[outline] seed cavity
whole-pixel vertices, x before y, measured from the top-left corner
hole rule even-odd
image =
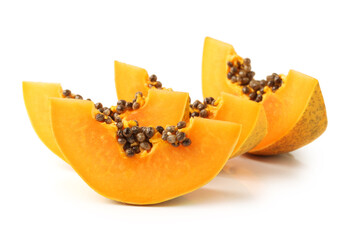
[[[95,120],[101,123],[109,125],[114,124],[117,130],[115,134],[116,140],[122,147],[126,156],[128,157],[132,157],[145,151],[149,152],[152,149],[153,145],[150,141],[155,136],[170,144],[175,147],[184,146],[189,146],[191,142],[184,132],[178,131],[186,127],[186,121],[179,121],[176,126],[166,126],[165,128],[162,126],[153,127],[139,126],[139,123],[135,120],[123,121],[122,116],[126,111],[130,111],[139,110],[145,102],[145,98],[141,92],[137,92],[134,99],[132,101],[128,102],[122,99],[118,100],[115,106],[109,107],[111,108],[106,107],[100,102],[95,103],[94,106],[97,111],[95,115]],[[215,105],[215,102],[213,98],[207,98],[202,104],[199,100],[198,112],[194,112],[198,117],[200,111],[207,111],[207,105]],[[65,98],[69,98],[83,100],[82,96],[78,94],[74,94],[68,89],[62,91],[62,96]],[[151,75],[149,78],[149,86],[162,89],[162,83],[158,81],[156,75]],[[92,101],[88,97],[87,101]]]
[[[165,126],[167,127],[157,126],[156,128],[143,126],[139,126],[139,122],[135,120],[123,121],[119,112],[125,108],[130,103],[123,100],[119,100],[116,107],[110,107],[112,108],[105,107],[100,103],[96,103],[95,106],[99,112],[95,114],[95,119],[100,122],[104,122],[107,124],[113,124],[117,127],[116,136],[117,142],[121,145],[127,157],[132,157],[144,151],[149,152],[152,148],[152,144],[150,141],[155,135],[160,136],[162,140],[167,142],[175,147],[181,146],[189,146],[191,141],[187,138],[185,133],[178,130],[186,128],[186,121],[179,121],[176,126]],[[133,105],[139,102],[139,97],[143,98],[143,93],[138,92],[135,99],[132,103]],[[213,99],[209,99],[209,101],[213,101]]]
[[[162,140],[166,141],[172,145],[172,146],[177,147],[181,145],[184,146],[189,146],[191,143],[189,139],[189,143],[185,143],[185,145],[183,145],[183,142],[187,139],[188,139],[185,133],[179,130],[186,127],[186,122],[184,121],[179,121],[176,126],[167,126],[164,130],[163,128],[161,139],[162,137]]]
[[[228,71],[227,72],[227,79],[233,84],[240,87],[243,93],[248,96],[251,101],[261,102],[263,99],[263,95],[267,92],[267,88],[273,92],[275,92],[282,86],[283,82],[281,77],[279,74],[275,73],[266,77],[266,80],[262,79],[262,80],[254,80],[255,73],[252,69],[251,65],[251,61],[248,57],[243,59],[235,59],[232,61],[227,62]]]
[[[196,100],[191,104],[190,105],[189,117],[198,117],[207,118],[210,116],[210,112],[217,106],[219,101],[218,101],[212,97],[207,97],[205,98],[204,98],[203,102]]]

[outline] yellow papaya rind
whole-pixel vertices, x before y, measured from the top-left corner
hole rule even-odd
[[[212,113],[210,118],[213,119],[237,123],[242,125],[242,130],[239,138],[235,148],[231,156],[233,157],[244,153],[252,149],[261,142],[264,137],[267,133],[267,120],[263,105],[257,103],[252,101],[248,101],[248,99],[244,99],[229,93],[222,92],[218,100],[219,102],[216,108]]]
[[[265,112],[263,107],[261,107],[259,111],[259,113],[257,119],[251,132],[249,135],[241,145],[241,148],[237,151],[232,154],[232,158],[243,154],[248,152],[260,143],[267,134],[267,120]]]
[[[108,125],[100,124],[94,119],[94,107],[91,103],[79,100],[52,98],[51,103],[52,124],[57,142],[74,169],[87,184],[95,191],[107,198],[129,204],[142,205],[154,204],[169,200],[197,189],[207,183],[218,174],[231,154],[237,141],[241,128],[239,124],[199,118],[192,119],[186,131],[187,136],[195,136],[201,133],[205,138],[193,138],[191,146],[176,148],[165,142],[160,142],[152,147],[151,152],[143,157],[135,156],[131,158],[123,157],[121,147],[115,140],[115,133]],[[218,157],[212,155],[202,158],[201,155],[209,155],[209,151],[200,151],[202,146],[210,146],[216,142]],[[208,130],[220,125],[224,126],[223,131],[212,132]],[[89,147],[90,143],[95,144],[96,141],[98,146],[107,146],[96,148]],[[234,144],[224,144],[224,137]],[[84,125],[82,129],[75,127],[80,124]],[[73,139],[69,142],[69,137]],[[194,150],[199,152],[194,154]]]
[[[286,129],[280,128],[279,123],[277,127],[268,123],[268,133],[260,143],[249,152],[254,154],[265,155],[273,155],[293,151],[313,141],[324,132],[327,126],[327,119],[325,106],[321,91],[317,91],[317,87],[320,88],[316,79],[310,77],[292,70],[288,73],[302,81],[302,85],[307,85],[297,94],[301,94],[303,99],[300,101],[305,103],[303,110],[293,121],[292,119],[293,124]],[[202,87],[204,96],[218,96],[223,92],[227,92],[238,96],[244,98],[241,90],[236,88],[230,84],[226,77],[227,71],[226,63],[235,56],[237,55],[232,45],[207,37],[204,44],[202,72]],[[281,105],[283,100],[278,97],[279,93],[285,91],[285,87],[289,84],[287,82],[275,93],[269,92],[265,94],[263,104],[271,94],[273,99],[279,98]],[[267,119],[270,110],[265,109]],[[321,118],[313,121],[313,117],[317,119],[318,115]],[[209,65],[213,67],[209,71]],[[308,104],[313,104],[313,106],[308,106]]]
[[[262,149],[250,151],[251,154],[260,155],[273,155],[290,152],[302,147],[310,143],[320,136],[326,129],[328,123],[325,104],[319,84],[317,83],[305,110],[296,123],[294,127],[292,127],[288,133],[278,140],[270,145]]]

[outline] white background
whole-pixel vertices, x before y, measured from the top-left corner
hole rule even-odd
[[[148,1],[60,1],[56,3],[48,1],[6,1],[0,0],[0,52],[1,110],[0,222],[0,239],[129,239],[357,239],[361,239],[361,196],[360,191],[361,177],[359,96],[361,85],[360,61],[361,49],[360,25],[361,21],[359,1],[218,1],[180,1],[176,3]],[[180,91],[189,91],[193,99],[201,98],[201,64],[203,41],[207,35],[233,44],[239,54],[252,59],[257,79],[273,72],[286,73],[292,68],[319,79],[327,107],[329,122],[327,131],[313,143],[290,154],[267,158],[244,156],[230,160],[220,175],[201,189],[174,200],[154,206],[141,207],[118,204],[99,195],[87,186],[68,165],[49,151],[36,136],[27,117],[22,96],[21,81],[61,82],[63,87],[109,105],[116,101],[113,77],[113,59],[146,68],[150,74],[156,73],[164,85]]]

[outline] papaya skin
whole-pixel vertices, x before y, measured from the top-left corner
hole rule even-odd
[[[259,155],[273,155],[290,152],[302,147],[310,143],[319,137],[326,130],[328,123],[325,105],[324,102],[319,84],[317,84],[304,112],[300,118],[294,126],[280,139],[268,146],[261,148],[256,148],[249,152],[252,154]]]
[[[52,126],[56,140],[62,151],[69,161],[74,169],[91,188],[100,194],[110,199],[129,204],[141,205],[156,204],[183,195],[200,187],[207,183],[218,174],[232,153],[241,129],[239,124],[199,118],[191,120],[184,131],[192,139],[192,144],[187,147],[174,147],[162,140],[154,143],[151,151],[144,155],[140,154],[130,158],[126,157],[115,137],[116,133],[111,126],[97,122],[94,118],[94,106],[90,102],[78,100],[53,98],[51,102],[51,112]],[[210,129],[220,129],[223,131],[210,131]]]
[[[261,107],[259,114],[256,118],[256,120],[252,128],[252,130],[242,144],[238,151],[233,153],[232,156],[233,157],[240,155],[241,155],[248,152],[260,143],[267,133],[267,121],[264,109],[262,108]]]
[[[311,142],[321,135],[327,127],[327,117],[325,105],[318,81],[318,80],[294,70],[290,70],[287,76],[282,75],[283,84],[276,92],[268,91],[263,95],[263,101],[258,104],[263,104],[267,119],[267,134],[262,141],[248,152],[259,155],[272,155],[290,152],[299,148]],[[232,45],[207,37],[204,44],[202,72],[202,87],[204,96],[220,96],[221,92],[226,92],[247,100],[249,98],[242,91],[240,87],[233,84],[227,79],[227,62],[238,56]]]
[[[255,102],[252,102],[242,98],[226,93],[222,92],[220,96],[220,103],[217,109],[211,118],[213,119],[232,122],[237,123],[242,125],[242,131],[235,148],[231,156],[234,157],[246,153],[260,143],[267,133],[267,120],[265,112],[263,106]]]

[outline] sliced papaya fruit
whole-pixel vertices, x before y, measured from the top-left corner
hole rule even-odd
[[[151,125],[155,126],[158,125],[162,126],[169,125],[176,125],[179,121],[188,119],[189,105],[189,97],[188,93],[182,92],[168,91],[164,91],[157,89],[150,89],[149,92],[147,90],[148,95],[145,99],[144,105],[135,111],[126,112],[120,116],[126,120],[137,120],[141,126],[146,126]]]
[[[146,95],[147,91],[145,83],[146,79],[148,79],[148,74],[146,70],[135,66],[123,63],[116,61],[114,61],[115,80],[118,99],[123,99],[127,101],[131,101],[134,97],[134,94],[139,91]],[[119,79],[124,80],[124,84],[118,84]],[[140,79],[144,80],[144,82],[138,80]],[[121,85],[123,87],[117,87]]]
[[[189,110],[189,117],[200,117],[219,120],[228,121],[241,124],[243,126],[240,137],[233,153],[231,157],[247,152],[260,143],[267,133],[267,122],[265,113],[263,106],[234,96],[223,92],[218,99],[212,99],[217,104],[212,104],[212,101],[207,103],[203,102],[205,108],[207,108],[201,112],[207,111],[207,115],[202,115],[200,110],[194,104],[200,102],[198,100],[191,104]],[[151,92],[154,88],[158,91],[168,92],[173,90],[164,88],[155,75],[148,76],[147,70],[127,64],[115,61],[115,82],[118,98],[132,94],[133,95],[137,88],[142,89],[144,93]],[[187,119],[188,115],[187,113],[184,118]],[[132,78],[131,82],[127,81]]]
[[[258,81],[254,79],[255,74],[251,68],[251,63],[250,59],[238,56],[232,45],[207,37],[204,44],[202,72],[202,87],[204,96],[219,97],[223,91],[237,96],[248,101],[252,101],[264,106],[268,125],[268,132],[264,139],[254,148],[249,153],[261,155],[271,155],[289,152],[297,149],[311,142],[321,135],[325,130],[327,126],[327,117],[325,105],[319,84],[316,79],[296,71],[290,70],[287,76],[274,73],[263,80]]]
[[[125,99],[126,101],[130,101],[133,99],[135,92],[142,92],[146,97],[150,88],[168,90],[173,91],[170,89],[165,89],[160,81],[158,81],[157,76],[153,74],[153,75],[149,76],[147,71],[145,69],[135,66],[117,61],[115,61],[114,64],[115,79],[115,83],[116,91],[118,99]]]
[[[111,118],[104,117],[104,121],[111,123],[114,119],[115,113],[125,120],[136,120],[143,126],[151,125],[155,126],[159,125],[163,126],[169,124],[173,125],[182,120],[187,120],[188,113],[189,97],[187,93],[168,91],[161,91],[156,89],[152,89],[147,97],[137,95],[133,102],[126,102],[124,99],[117,102],[125,102],[124,106],[120,106],[121,110],[117,111],[118,104],[108,109],[103,107],[101,103],[95,103],[99,112],[108,111]],[[65,161],[67,161],[57,145],[51,129],[50,114],[50,106],[49,97],[64,98],[69,98],[82,99],[81,95],[76,95],[67,90],[63,91],[61,85],[56,83],[23,82],[23,92],[25,103],[28,113],[30,119],[34,129],[39,137],[48,148]],[[135,100],[139,107],[134,110]]]
[[[213,119],[238,123],[242,125],[242,130],[240,136],[233,153],[232,152],[232,157],[248,152],[260,143],[267,133],[267,120],[265,112],[263,106],[254,102],[249,101],[227,93],[222,92],[220,96],[220,101],[219,106],[217,106],[214,112],[210,114],[210,118]]]
[[[24,100],[29,118],[34,129],[37,134],[43,143],[54,153],[58,156],[66,161],[66,160],[56,143],[51,127],[50,114],[50,106],[49,97],[62,97],[62,88],[60,84],[56,83],[25,82],[23,82],[23,94]]]
[[[242,125],[242,131],[235,148],[232,157],[245,153],[252,149],[261,142],[266,135],[267,131],[267,121],[264,109],[262,105],[238,97],[231,94],[222,92],[218,98],[209,97],[205,98],[203,102],[196,100],[190,106],[190,117],[199,117],[232,122],[237,123]]]
[[[205,184],[218,174],[233,151],[241,130],[241,125],[222,121],[197,118],[190,120],[186,126],[182,126],[183,132],[192,139],[192,144],[186,147],[182,146],[176,147],[161,139],[158,132],[152,139],[153,149],[131,157],[127,157],[121,147],[115,139],[114,125],[101,123],[95,119],[98,111],[91,102],[69,99],[52,98],[51,103],[51,118],[53,131],[57,142],[61,150],[69,161],[71,165],[84,181],[93,189],[100,194],[110,199],[131,204],[153,204],[165,201],[187,193],[196,189]]]

